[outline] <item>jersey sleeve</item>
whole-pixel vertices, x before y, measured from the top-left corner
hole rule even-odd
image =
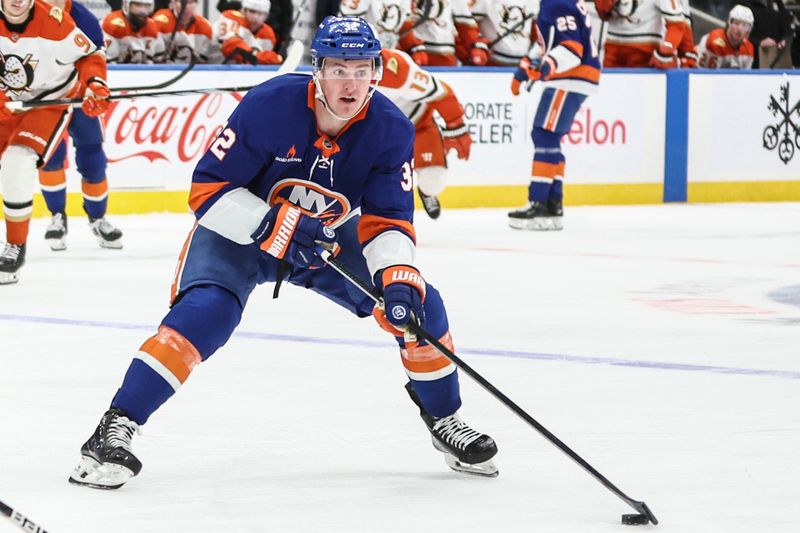
[[[358,237],[363,247],[363,253],[372,277],[379,270],[395,264],[414,264],[416,239],[413,223],[413,149],[414,133],[412,123],[396,121],[390,140],[382,145],[386,147],[380,154],[365,184],[361,206],[362,213],[358,226]]]
[[[104,48],[104,40],[103,31],[97,18],[84,6],[77,2],[73,2],[70,13],[79,29],[94,43],[97,48]]]
[[[259,176],[261,169],[274,158],[264,147],[267,143],[253,143],[257,139],[262,139],[265,134],[263,124],[271,122],[263,110],[270,108],[268,104],[260,100],[259,95],[251,91],[245,97],[233,113],[228,122],[210,146],[199,162],[193,174],[189,202],[190,207],[201,225],[239,244],[248,244],[252,242],[251,234],[255,231],[270,207],[266,202],[249,191],[248,186]]]

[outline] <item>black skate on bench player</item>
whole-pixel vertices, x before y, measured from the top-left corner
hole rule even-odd
[[[499,475],[499,470],[491,459],[497,454],[497,447],[494,441],[490,436],[477,432],[471,428],[460,419],[457,413],[441,418],[435,418],[426,412],[411,384],[407,383],[405,388],[413,401],[420,409],[420,415],[431,434],[434,447],[443,453],[447,464],[454,471],[485,477],[495,477]]]

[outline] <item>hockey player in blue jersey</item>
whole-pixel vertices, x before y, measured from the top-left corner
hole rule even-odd
[[[563,181],[565,166],[565,158],[561,150],[561,138],[570,131],[574,117],[587,97],[597,92],[600,76],[600,66],[596,47],[591,38],[590,18],[583,0],[542,0],[537,21],[539,42],[533,47],[530,55],[522,60],[513,77],[511,88],[513,95],[519,95],[521,86],[534,81],[541,81],[542,92],[535,116],[531,135],[534,146],[532,174],[528,192],[528,204],[508,214],[510,227],[517,229],[538,230],[561,230],[563,226]]]
[[[142,345],[97,429],[81,449],[82,459],[69,478],[74,483],[108,489],[118,488],[140,471],[142,465],[131,450],[132,435],[187,379],[193,368],[224,346],[237,325],[250,294],[257,284],[286,282],[315,291],[362,318],[373,314],[381,325],[396,337],[409,381],[406,387],[433,438],[434,445],[453,469],[484,476],[498,475],[492,458],[498,450],[492,438],[469,427],[456,414],[461,404],[456,367],[430,345],[404,340],[404,328],[413,317],[450,349],[454,349],[443,302],[438,291],[424,280],[415,266],[415,234],[413,224],[413,125],[394,104],[375,90],[382,74],[379,42],[364,19],[327,17],[319,27],[311,47],[313,77],[297,74],[281,75],[249,91],[196,168],[189,201],[198,221],[182,249],[173,288],[171,309],[154,335]],[[317,251],[337,244],[339,260],[364,279],[372,279],[385,300],[385,312],[322,261]]]
[[[106,220],[108,189],[106,174],[107,159],[102,145],[104,138],[102,126],[97,115],[90,116],[78,107],[73,113],[68,129],[75,146],[77,168],[82,177],[83,207],[88,216],[90,228],[101,247],[116,249],[122,248],[122,232]],[[46,229],[45,238],[53,251],[66,250],[66,238],[68,231],[68,224],[66,214],[66,176],[64,170],[64,165],[67,154],[66,141],[62,141],[49,160],[39,172],[40,184],[46,204],[52,215],[51,222]],[[103,32],[97,19],[85,6],[74,0],[49,0],[50,3],[68,12],[75,21],[77,26],[87,35],[98,48],[104,49],[104,39]]]

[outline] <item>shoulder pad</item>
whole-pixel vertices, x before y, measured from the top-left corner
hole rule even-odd
[[[110,25],[120,27],[126,27],[126,23],[125,22],[121,16],[117,16],[117,17],[112,18],[109,22]]]
[[[721,37],[717,37],[711,42],[715,45],[721,47],[725,47],[726,43],[724,39]]]
[[[166,23],[170,21],[169,16],[165,13],[162,12],[158,13],[153,17],[155,21],[159,22],[163,22]]]
[[[386,62],[385,67],[385,69],[394,74],[397,75],[399,70],[399,63],[396,57],[392,57]]]

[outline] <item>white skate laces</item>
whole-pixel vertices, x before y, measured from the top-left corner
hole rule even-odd
[[[465,450],[469,445],[482,435],[468,426],[455,414],[436,420],[432,430],[437,433],[447,442],[453,446],[461,450]]]
[[[123,416],[121,416],[114,419],[109,425],[107,436],[107,443],[109,448],[122,448],[132,453],[131,442],[134,434],[141,434],[141,430],[138,424]]]

